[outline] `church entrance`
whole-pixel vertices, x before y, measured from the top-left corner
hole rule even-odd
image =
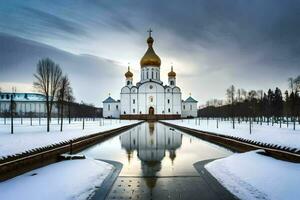
[[[151,107],[149,109],[149,115],[154,115],[154,109],[155,108]]]

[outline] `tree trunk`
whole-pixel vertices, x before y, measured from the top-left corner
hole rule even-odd
[[[11,118],[11,133],[12,135],[14,131],[13,122],[13,102],[12,98],[13,98],[11,94],[11,103],[10,108],[11,106],[10,110]]]
[[[250,135],[252,132],[252,126],[251,128],[252,125],[251,120],[251,116],[250,119],[249,123]]]
[[[71,123],[71,115],[70,112],[71,114],[70,109],[70,102],[68,102],[68,112],[69,124]]]
[[[60,112],[61,110],[60,115],[61,119],[60,130],[62,133],[63,125],[63,109],[64,105],[63,104],[63,100],[61,103],[61,108]]]
[[[84,130],[85,123],[84,116],[83,118],[83,124],[82,129]]]

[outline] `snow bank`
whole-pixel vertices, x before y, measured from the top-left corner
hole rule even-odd
[[[109,173],[113,170],[113,166],[104,162],[90,159],[85,159],[83,160],[78,160],[64,161],[40,168],[4,182],[0,182],[0,199],[13,200],[21,199],[28,200],[48,200],[86,199],[91,196],[98,186],[100,186],[103,181]]]
[[[22,125],[16,121],[14,128],[14,134],[10,134],[10,124],[3,125],[5,124],[0,124],[0,157],[20,153],[35,148],[42,147],[80,137],[113,129],[137,123],[140,121],[132,120],[109,120],[111,119],[104,120],[104,126],[102,121],[101,127],[99,121],[85,121],[85,130],[82,130],[82,122],[79,121],[73,122],[70,124],[66,121],[64,125],[63,132],[60,132],[60,124],[54,124],[57,120],[52,120],[51,132],[47,133],[46,130],[46,124],[38,125],[39,123],[36,118],[33,122],[33,126],[30,126],[29,119],[24,119],[24,124]]]
[[[205,167],[211,174],[219,180],[219,182],[240,199],[250,200],[251,199],[281,199],[298,200],[300,196],[300,192],[299,188],[300,182],[300,164],[298,164],[282,161],[266,156],[259,154],[255,151],[239,154],[235,154],[226,158],[220,159],[207,164]]]
[[[252,129],[252,133],[250,135],[249,128],[249,123],[243,122],[239,124],[236,121],[235,125],[235,129],[232,128],[232,123],[228,121],[218,121],[218,129],[216,124],[216,120],[201,120],[199,125],[195,123],[195,119],[190,119],[188,120],[165,120],[165,122],[181,126],[198,130],[210,132],[218,134],[225,135],[233,136],[247,139],[255,141],[289,147],[296,148],[300,149],[300,125],[297,124],[296,130],[293,130],[293,126],[291,124],[287,129],[286,125],[282,125],[282,128],[279,127],[279,124],[269,125],[265,124],[261,125],[259,124],[253,123]]]

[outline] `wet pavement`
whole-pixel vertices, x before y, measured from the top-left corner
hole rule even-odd
[[[215,180],[203,167],[207,160],[215,159],[228,156],[232,154],[232,152],[224,148],[199,139],[168,127],[159,123],[144,123],[111,139],[80,152],[85,155],[96,159],[113,160],[122,163],[123,167],[117,179],[114,183],[106,199],[211,199],[233,199],[235,198]]]
[[[186,200],[201,199],[213,200],[216,199],[235,199],[230,195],[224,196],[220,196],[212,190],[211,186],[205,182],[205,180],[200,176],[198,177],[172,177],[150,178],[141,178],[123,177],[119,177],[115,183],[107,199],[140,199],[144,200],[159,199],[188,199]]]

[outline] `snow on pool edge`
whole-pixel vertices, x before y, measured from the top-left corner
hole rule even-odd
[[[236,196],[241,199],[285,199],[296,200],[300,195],[300,191],[298,187],[300,184],[300,164],[283,161],[259,154],[257,152],[262,150],[253,151],[244,153],[237,153],[225,158],[219,159],[209,163],[205,167],[220,183]]]
[[[82,160],[71,160],[59,162],[29,172],[9,180],[0,183],[0,199],[28,199],[35,200],[41,199],[48,200],[54,199],[58,200],[75,199],[81,200],[82,199],[86,199],[91,196],[102,183],[115,167],[105,162],[91,159],[84,159]]]

